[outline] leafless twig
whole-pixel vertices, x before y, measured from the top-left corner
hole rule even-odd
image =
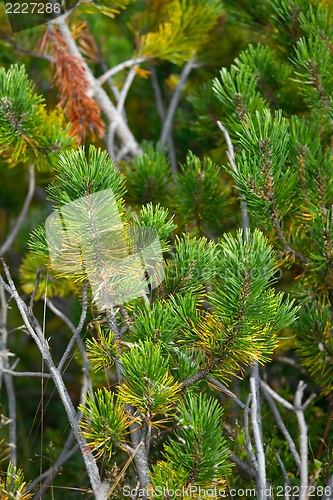
[[[0,257],[4,255],[8,250],[14,241],[25,219],[31,202],[34,194],[35,186],[35,178],[34,167],[31,165],[29,165],[29,185],[28,190],[21,212],[18,217],[11,231],[6,240],[0,248]]]
[[[0,331],[1,335],[0,339],[1,363],[3,366],[0,365],[0,371],[4,373],[4,378],[8,400],[9,426],[9,435],[10,459],[15,467],[17,463],[16,442],[16,401],[13,382],[12,378],[12,374],[7,372],[9,369],[9,365],[8,356],[6,352],[8,331],[7,330],[7,306],[8,308],[4,288],[0,283],[0,300],[1,304],[0,317]]]
[[[71,426],[80,449],[82,455],[96,500],[103,500],[108,485],[101,482],[98,468],[94,457],[86,441],[80,431],[75,409],[69,395],[61,374],[55,366],[47,340],[43,337],[43,332],[36,318],[30,313],[29,309],[18,293],[10,274],[9,270],[3,259],[1,259],[8,282],[8,286],[0,275],[0,283],[7,289],[9,289],[16,303],[27,330],[35,342],[42,355],[43,360],[48,368],[58,392],[62,403],[67,415],[67,418]]]
[[[238,177],[238,170],[235,161],[235,157],[233,145],[229,134],[227,130],[220,121],[217,121],[217,124],[223,134],[227,144],[227,155],[232,169]],[[241,204],[242,225],[244,231],[248,230],[250,227],[249,217],[245,197],[243,194],[240,194]]]
[[[87,290],[87,286],[85,283],[82,288],[82,308],[81,315],[78,326],[74,331],[72,336],[62,357],[59,363],[58,368],[60,372],[62,371],[65,363],[69,356],[74,344],[75,343],[83,328],[86,317],[88,304]]]
[[[250,383],[252,399],[251,402],[251,418],[254,442],[256,453],[256,458],[258,467],[257,472],[257,488],[260,500],[262,500],[269,497],[266,491],[266,470],[265,455],[264,451],[262,434],[261,429],[261,417],[260,410],[257,406],[260,402],[258,395],[258,390],[256,386],[258,382],[258,378],[255,374],[251,373],[250,378]],[[260,415],[260,419],[258,419],[258,415]],[[256,364],[257,368],[259,366]]]
[[[157,78],[155,66],[152,63],[149,68],[150,68],[150,74],[152,86],[154,92],[157,109],[162,123],[164,122],[165,118],[165,111],[163,103],[162,95],[160,87]],[[174,142],[172,134],[171,129],[168,138],[168,150],[171,167],[174,174],[177,170],[177,160]]]
[[[165,119],[160,137],[160,143],[163,148],[167,143],[169,135],[171,131],[173,121],[176,110],[177,109],[181,94],[186,81],[190,74],[193,68],[196,67],[195,58],[191,58],[183,67],[179,79],[179,81],[173,94]]]
[[[294,399],[294,409],[298,423],[300,432],[300,457],[301,461],[300,476],[300,493],[299,500],[306,500],[307,496],[308,480],[308,438],[307,427],[304,415],[304,411],[305,407],[302,404],[302,400],[304,392],[306,385],[303,381],[300,381],[297,388]]]
[[[296,446],[292,438],[283,421],[279,411],[271,395],[270,395],[262,381],[261,382],[261,386],[263,390],[264,395],[271,409],[274,416],[276,422],[279,428],[286,440],[288,444],[291,453],[293,457],[298,469],[300,470],[301,464],[300,457],[297,451]]]
[[[100,85],[106,82],[109,78],[113,76],[119,72],[129,67],[137,66],[138,65],[150,59],[147,57],[139,57],[137,58],[133,58],[119,64],[108,70],[101,76],[97,79]]]

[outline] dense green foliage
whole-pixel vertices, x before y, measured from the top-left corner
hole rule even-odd
[[[77,344],[62,374],[74,402],[81,413],[81,434],[96,458],[103,480],[110,481],[110,494],[122,499],[126,486],[142,488],[142,498],[159,498],[161,489],[183,490],[181,498],[199,498],[199,493],[188,494],[189,487],[223,490],[257,488],[257,499],[271,498],[260,493],[257,423],[262,437],[267,482],[276,491],[279,486],[304,487],[304,464],[308,483],[320,498],[333,481],[332,436],[333,345],[332,340],[333,274],[333,129],[333,20],[328,3],[307,0],[221,1],[214,0],[80,3],[64,25],[41,26],[13,36],[6,24],[1,33],[0,106],[0,242],[5,241],[24,198],[23,172],[36,165],[40,198],[35,197],[20,232],[4,257],[16,282],[20,280],[22,294],[34,294],[36,316],[42,319],[55,362],[61,365],[69,334],[51,307],[62,309],[73,324],[78,323],[86,284],[95,280],[106,286],[119,286],[117,265],[106,267],[106,255],[96,252],[103,233],[113,258],[131,254],[132,235],[158,234],[159,241],[159,282],[145,272],[145,292],[139,287],[134,299],[99,309],[92,293],[88,291],[88,318],[82,332],[85,346]],[[41,434],[32,419],[40,420],[30,389],[40,396],[41,382],[14,378],[15,391],[28,392],[20,403],[18,453],[17,483],[11,481],[12,465],[0,480],[0,491],[13,493],[55,462],[65,440],[66,418],[50,387],[42,383],[43,397]],[[40,359],[20,327],[22,319],[13,305],[5,325],[5,303],[1,296],[2,352],[8,349],[21,359],[20,371],[39,371]],[[89,484],[78,452],[42,498],[59,498],[58,486],[68,488],[68,499],[83,496],[69,488],[81,488],[88,493]],[[64,207],[72,203],[66,235],[58,248],[59,233],[50,244],[44,222],[53,209],[64,225]],[[107,199],[107,190],[112,190],[115,205],[83,208],[75,200],[96,194]],[[309,440],[299,457],[290,447],[285,427],[299,450],[304,444],[298,411],[305,412]],[[300,380],[306,380],[309,405],[301,408],[292,402]],[[20,456],[27,441],[30,455],[40,454],[37,465]],[[286,405],[277,407],[266,383],[284,398]],[[100,75],[128,59],[127,63],[108,80]],[[262,391],[255,407],[254,375]],[[56,85],[64,112],[49,89]],[[91,242],[90,253],[84,255],[80,241]],[[0,431],[8,442],[8,422],[4,420]],[[176,101],[177,108],[166,131],[170,109]],[[48,66],[52,57],[56,71],[54,83]],[[138,285],[132,275],[123,292]],[[80,54],[71,52],[68,36],[77,47]],[[8,416],[9,405],[3,402],[0,413]],[[37,268],[40,272],[38,290],[34,292]],[[48,311],[42,297],[53,300]],[[6,346],[3,331],[11,331]],[[123,226],[115,232],[113,220]],[[86,391],[78,389],[82,377]],[[60,420],[54,431],[53,419]],[[91,370],[88,378],[86,356]],[[52,257],[56,251],[58,268]]]

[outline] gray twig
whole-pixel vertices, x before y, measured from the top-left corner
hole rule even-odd
[[[257,475],[255,470],[247,465],[245,462],[238,458],[235,454],[231,453],[230,456],[230,460],[235,463],[237,467],[242,473],[247,475],[251,477],[254,481],[255,480]]]
[[[261,382],[261,386],[263,390],[264,395],[271,409],[274,416],[276,422],[279,428],[286,440],[288,444],[290,450],[299,471],[301,466],[301,461],[295,444],[292,438],[283,421],[279,411],[271,395],[270,395],[262,381]]]
[[[123,114],[125,102],[130,88],[136,75],[135,68],[131,68],[127,76],[120,93],[118,98],[117,109],[119,116],[123,118]],[[119,118],[110,123],[107,138],[107,146],[108,152],[111,158],[115,159],[114,148],[114,135],[117,127],[119,123]]]
[[[286,470],[282,460],[279,454],[280,453],[276,453],[276,457],[279,464],[284,478],[285,486],[291,487],[291,484]],[[287,490],[287,488],[285,488],[285,500],[289,500],[290,498],[290,496]]]
[[[7,330],[7,303],[4,288],[0,285],[0,298],[1,303],[0,330],[1,334],[0,341],[0,350],[1,351],[0,361],[3,366],[0,365],[0,371],[4,373],[4,378],[8,400],[9,432],[10,459],[15,467],[17,463],[16,442],[16,400],[13,382],[11,374],[6,371],[9,370],[9,365],[8,356],[6,351],[8,331]]]
[[[257,473],[257,488],[260,500],[268,497],[266,490],[266,476],[265,455],[264,451],[262,434],[261,429],[261,419],[260,408],[258,408],[260,401],[258,395],[258,390],[257,385],[258,381],[258,377],[252,371],[250,378],[251,396],[252,394],[251,407],[251,418],[254,442],[256,453],[256,458],[258,466]],[[259,366],[256,364],[257,368]]]
[[[35,178],[34,167],[31,165],[29,165],[29,185],[28,190],[21,212],[18,217],[15,223],[6,240],[0,248],[0,257],[4,255],[8,250],[14,241],[25,219],[31,202],[34,194],[35,186]]]
[[[181,93],[186,81],[190,74],[192,70],[196,66],[194,58],[192,58],[184,65],[180,74],[179,81],[173,94],[165,119],[160,137],[160,141],[162,148],[166,145],[170,134],[175,113],[180,99]]]
[[[252,450],[251,439],[250,440],[249,429],[249,406],[252,398],[252,394],[250,393],[247,399],[246,405],[244,411],[244,426],[245,442],[245,446],[248,456],[253,467],[256,472],[256,478],[257,480],[258,469],[258,465],[257,460]]]
[[[69,395],[61,374],[55,366],[47,340],[43,336],[43,332],[36,318],[30,313],[28,308],[18,293],[10,274],[9,270],[3,259],[1,259],[12,295],[13,296],[25,325],[31,336],[34,340],[42,355],[42,357],[48,368],[58,392],[69,422],[79,446],[94,493],[97,500],[104,500],[105,488],[109,487],[101,482],[98,468],[94,457],[86,441],[80,431],[79,425],[76,416],[76,412],[71,399]],[[0,277],[0,283],[4,282],[1,276]]]
[[[62,357],[59,363],[58,368],[60,372],[62,371],[65,363],[69,356],[74,344],[75,343],[83,328],[86,317],[88,304],[87,290],[87,286],[85,283],[82,288],[82,308],[81,315],[78,326],[74,331],[72,336]]]
[[[131,67],[136,66],[150,59],[147,57],[139,57],[137,58],[133,58],[123,62],[106,71],[103,75],[100,76],[97,80],[100,85],[106,82],[109,78],[113,76],[119,72],[129,67]]]
[[[301,461],[300,476],[300,493],[299,500],[306,500],[307,496],[308,482],[308,436],[307,427],[304,415],[304,407],[302,404],[302,400],[304,392],[306,385],[303,381],[300,381],[297,388],[294,399],[294,410],[298,422],[300,433],[300,457]]]
[[[235,157],[233,145],[229,134],[227,130],[220,121],[217,121],[217,124],[223,134],[227,144],[227,154],[231,167],[237,176],[239,175],[237,167],[235,161]],[[244,232],[250,229],[250,225],[249,218],[246,200],[245,196],[242,194],[240,194],[241,204],[242,225]]]
[[[9,369],[2,367],[0,367],[0,372],[13,376],[18,377],[33,377],[46,378],[50,379],[52,375],[42,372],[28,372],[30,371],[22,372],[16,372],[15,370]]]
[[[152,87],[154,92],[157,109],[159,115],[162,122],[163,123],[165,119],[165,111],[163,103],[162,95],[159,83],[157,78],[155,66],[152,63],[149,68],[150,68],[150,72]],[[177,160],[174,142],[172,134],[171,129],[168,138],[168,150],[170,162],[173,173],[177,172]]]

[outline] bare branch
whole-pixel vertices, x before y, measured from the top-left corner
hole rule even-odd
[[[304,392],[306,385],[303,381],[300,381],[297,388],[294,399],[294,409],[298,423],[300,432],[300,457],[301,461],[300,476],[300,493],[299,500],[306,500],[307,496],[308,482],[308,438],[307,427],[304,415],[304,409],[302,405],[302,400]]]
[[[58,370],[61,372],[63,369],[65,363],[69,356],[74,344],[77,340],[77,339],[81,332],[86,318],[88,303],[87,290],[87,286],[85,283],[82,288],[82,308],[81,315],[78,326],[74,331],[73,334],[61,359],[58,366]]]
[[[165,111],[163,103],[162,95],[160,87],[157,78],[155,66],[152,63],[150,66],[150,74],[152,86],[154,92],[157,109],[159,115],[162,122],[163,123],[165,119]],[[168,136],[168,150],[171,167],[174,174],[177,170],[177,160],[174,142],[171,130]]]
[[[181,93],[186,81],[190,74],[193,68],[196,67],[195,60],[196,59],[192,58],[184,65],[180,74],[179,81],[177,85],[171,100],[165,119],[160,137],[160,141],[162,148],[166,145],[170,134],[175,113],[180,99]]]
[[[260,381],[261,386],[265,388],[270,395],[277,401],[279,402],[288,409],[292,411],[294,411],[294,406],[286,400],[283,398],[277,393],[267,384],[263,381],[261,379],[261,383]]]
[[[301,461],[295,444],[291,436],[284,423],[277,407],[273,399],[265,386],[261,380],[261,384],[263,391],[264,395],[271,409],[274,416],[276,422],[279,428],[286,440],[288,444],[291,453],[293,457],[299,471],[301,466]]]
[[[75,42],[68,26],[61,16],[54,21],[66,43],[70,52],[79,59],[85,71],[87,80],[91,86],[90,93],[94,98],[101,108],[109,123],[116,121],[118,122],[116,132],[121,142],[128,150],[134,156],[142,154],[142,150],[133,135],[126,122],[112,102],[108,95],[101,85],[101,80],[95,78],[89,67],[86,63]],[[111,75],[107,74],[106,79]],[[113,71],[116,68],[112,68]]]
[[[260,403],[257,386],[258,379],[252,371],[250,378],[251,396],[252,394],[251,407],[251,418],[254,442],[256,453],[256,458],[258,466],[257,473],[257,488],[260,500],[268,497],[266,490],[266,474],[265,457],[262,434],[261,429],[261,416],[259,407]],[[258,367],[257,363],[256,365],[257,369]],[[258,414],[260,419],[258,419]]]
[[[291,484],[286,470],[282,460],[279,454],[280,453],[276,453],[276,457],[280,466],[282,473],[284,478],[285,486],[291,487]],[[290,498],[289,494],[286,488],[285,489],[285,500],[289,500]]]
[[[133,82],[136,75],[135,68],[131,68],[127,76],[121,91],[119,97],[117,105],[117,109],[119,113],[119,116],[123,118],[124,107],[128,92]],[[119,118],[110,124],[107,137],[107,147],[109,154],[111,158],[115,158],[114,149],[114,137],[115,131],[119,123]]]
[[[40,372],[17,372],[11,369],[7,369],[2,367],[0,367],[0,372],[13,376],[18,377],[33,377],[46,378],[50,379],[51,375],[46,373]]]
[[[84,345],[82,340],[79,334],[75,334],[76,330],[77,330],[66,315],[59,310],[53,303],[53,302],[48,299],[47,298],[46,302],[51,311],[59,317],[69,328],[72,332],[78,346],[80,352],[83,365],[83,374],[89,386],[89,391],[93,394],[93,390],[91,385],[91,381],[89,375],[90,370],[89,363]],[[79,323],[80,324],[83,316],[84,306],[81,315],[81,319]]]
[[[46,364],[47,365],[67,415],[67,418],[70,424],[80,448],[86,468],[96,499],[100,500],[104,499],[106,485],[101,483],[99,472],[95,459],[85,439],[81,434],[74,407],[65,385],[61,374],[54,364],[47,340],[43,336],[43,332],[36,318],[30,313],[28,308],[19,295],[9,272],[9,270],[3,259],[1,259],[10,288],[22,318],[27,329],[39,349]]]
[[[29,165],[29,185],[28,190],[21,212],[18,217],[14,226],[10,232],[6,240],[0,248],[0,257],[4,255],[8,250],[13,243],[25,219],[31,202],[34,194],[35,186],[35,178],[34,167],[31,165]]]
[[[231,453],[230,456],[230,460],[235,463],[237,467],[242,473],[247,475],[251,477],[254,480],[256,480],[257,475],[255,470],[247,465],[245,462],[238,458],[235,454]]]
[[[244,411],[244,426],[245,442],[245,446],[248,456],[253,467],[256,472],[256,478],[257,480],[258,466],[257,460],[252,450],[252,447],[249,432],[249,407],[251,400],[252,396],[251,392],[247,399],[246,405]]]
[[[9,433],[10,459],[14,466],[17,466],[16,439],[16,400],[12,378],[10,373],[6,373],[9,368],[8,356],[6,353],[8,330],[7,332],[7,307],[8,307],[3,286],[0,285],[1,312],[0,321],[0,330],[1,334],[0,341],[0,351],[2,351],[1,361],[0,370],[5,373],[4,377],[8,401]]]
[[[237,167],[235,161],[235,155],[233,145],[229,134],[227,130],[220,121],[217,121],[217,124],[223,134],[227,144],[227,154],[231,167],[237,176],[239,175]],[[241,204],[242,225],[244,232],[250,229],[250,224],[247,205],[245,196],[242,194],[240,194]]]
[[[150,59],[148,58],[150,57],[139,57],[137,58],[133,58],[119,64],[108,70],[101,76],[97,79],[97,82],[101,85],[105,83],[108,79],[126,68],[136,66]]]

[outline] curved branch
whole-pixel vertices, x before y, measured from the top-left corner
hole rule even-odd
[[[115,121],[118,122],[116,132],[122,144],[127,147],[129,152],[134,156],[142,154],[142,151],[139,145],[124,119],[112,102],[109,96],[103,88],[102,89],[101,81],[95,77],[83,57],[77,46],[69,28],[65,21],[60,17],[53,22],[58,26],[59,31],[64,39],[71,54],[78,58],[84,69],[87,80],[91,88],[89,93],[96,101],[110,124]],[[107,79],[110,75],[108,73]]]
[[[186,63],[182,69],[179,80],[171,100],[166,116],[160,138],[160,143],[163,148],[166,144],[170,135],[171,130],[174,117],[180,98],[183,87],[192,70],[196,65],[194,62],[194,57]]]
[[[8,250],[14,241],[25,219],[31,202],[34,194],[35,186],[35,178],[34,167],[31,165],[29,165],[29,183],[28,192],[25,199],[21,212],[13,228],[8,236],[6,240],[0,248],[0,257],[4,255]]]

